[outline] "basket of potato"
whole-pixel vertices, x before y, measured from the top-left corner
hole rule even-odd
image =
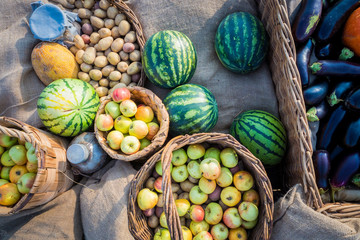
[[[104,99],[109,94],[109,90],[119,83],[126,86],[144,86],[145,76],[141,63],[141,52],[145,42],[141,26],[137,18],[131,9],[122,1],[100,0],[101,1],[89,0],[82,1],[78,0],[74,2],[76,9],[72,11],[77,12],[81,20],[81,34],[74,37],[74,46],[70,47],[70,51],[74,54],[77,62],[80,66],[80,70],[78,74],[78,78],[91,84],[96,90],[100,98]]]
[[[186,240],[213,239],[269,239],[273,222],[273,200],[271,184],[260,161],[230,135],[219,133],[198,133],[198,134],[179,136],[170,140],[162,150],[153,155],[139,171],[131,182],[128,206],[129,229],[135,239],[139,240],[156,239],[182,239]]]

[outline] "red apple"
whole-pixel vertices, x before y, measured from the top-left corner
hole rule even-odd
[[[101,114],[97,117],[96,122],[96,127],[101,131],[108,131],[112,129],[114,124],[113,118],[108,114]]]
[[[138,138],[138,139],[142,139],[146,137],[149,131],[148,127],[144,121],[140,120],[136,120],[132,122],[129,127],[129,134]]]
[[[243,193],[243,201],[246,202],[251,202],[255,204],[257,206],[259,206],[260,199],[259,195],[257,191],[253,189],[251,189]]]
[[[20,193],[25,194],[29,193],[35,181],[36,175],[35,173],[27,173],[23,175],[22,175],[18,181],[17,182],[17,187]]]
[[[117,103],[119,103],[125,100],[130,99],[131,95],[130,91],[126,88],[116,88],[112,93],[112,99]]]
[[[159,129],[160,128],[158,124],[154,122],[149,122],[151,123],[147,123],[148,129],[148,134],[146,135],[146,139],[151,140],[152,140],[157,133],[158,133]]]
[[[203,231],[199,233],[192,239],[195,240],[213,240],[212,236],[209,232]]]
[[[231,207],[233,208],[229,208],[224,212],[223,217],[223,221],[226,226],[231,229],[240,227],[242,223],[242,220],[239,213],[237,208]]]
[[[204,220],[205,213],[203,208],[199,205],[192,205],[189,210],[189,215],[191,220],[195,222],[200,222]]]
[[[137,120],[141,120],[145,122],[145,123],[149,123],[153,120],[154,116],[154,113],[151,107],[143,105],[144,106],[139,106],[135,115],[135,117]]]
[[[154,183],[154,187],[157,192],[161,193],[163,192],[162,189],[162,178],[161,176],[157,178]]]

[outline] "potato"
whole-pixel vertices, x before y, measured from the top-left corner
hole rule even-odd
[[[122,74],[118,71],[114,71],[110,73],[108,77],[111,81],[118,81],[120,80],[122,76],[121,76]]]
[[[108,18],[115,19],[116,15],[119,13],[116,7],[111,6],[111,8],[110,6],[107,10],[107,14]]]
[[[83,62],[82,57],[85,51],[84,50],[81,50],[77,51],[77,52],[75,56],[75,58],[78,64],[82,64]]]
[[[178,199],[178,194],[176,193],[172,193],[173,197],[174,200]]]
[[[100,86],[107,87],[109,86],[109,80],[104,78],[99,81]]]
[[[115,23],[113,19],[105,19],[104,24],[106,28],[111,29],[115,26]]]
[[[101,28],[98,32],[101,38],[105,38],[111,36],[111,30],[107,28]]]
[[[178,197],[178,199],[185,199],[189,200],[189,193],[188,192],[185,192],[181,193]]]
[[[117,65],[117,69],[121,72],[123,73],[127,71],[128,65],[127,63],[122,61],[123,62],[119,62]]]
[[[111,51],[112,53],[111,48],[107,48],[109,49],[105,50],[105,53],[104,51],[105,56],[109,56],[108,55]]]
[[[134,43],[135,49],[135,50],[139,50],[140,48],[139,44],[138,43]]]
[[[164,207],[164,202],[163,195],[161,192],[158,196],[158,201],[156,206],[160,207]]]
[[[87,73],[88,72],[92,69],[92,65],[88,64],[87,64],[83,62],[80,66],[80,68],[82,71]]]
[[[116,15],[115,20],[115,24],[118,25],[119,25],[119,24],[122,20],[126,20],[126,18],[125,14],[121,13],[120,13]]]
[[[154,185],[155,179],[154,177],[149,177],[146,182],[145,185],[145,187],[151,189],[149,190],[154,189]]]
[[[130,53],[129,57],[131,61],[136,62],[141,60],[141,58],[140,51],[138,50],[134,50],[134,51]]]
[[[199,179],[194,178],[189,175],[188,180],[193,183],[196,184],[199,182]],[[133,74],[133,76],[134,76],[134,75]]]
[[[135,83],[138,83],[141,78],[141,73],[139,73],[131,75],[131,81]]]
[[[95,58],[94,65],[97,67],[103,68],[104,67],[108,64],[108,60],[107,60],[106,56],[98,56]]]
[[[119,33],[121,36],[125,36],[130,30],[131,26],[129,22],[127,20],[123,20],[119,23],[118,27],[119,25]]]
[[[129,66],[127,70],[127,74],[132,75],[137,73],[141,71],[142,67],[142,64],[139,62],[132,62]]]
[[[115,26],[111,29],[111,34],[113,35],[111,35],[114,39],[118,39],[116,38],[120,37],[119,30],[118,32],[118,28],[119,27]]]
[[[95,0],[84,0],[83,4],[85,8],[90,9],[94,6],[95,2]]]
[[[78,12],[78,16],[82,19],[88,19],[92,16],[92,12],[88,9],[84,8],[80,8]]]
[[[97,17],[101,18],[105,18],[107,16],[106,11],[105,11],[102,9],[97,9],[94,11],[94,15]]]
[[[118,52],[122,50],[124,44],[124,40],[122,38],[118,38],[114,40],[111,45],[111,50],[114,52]]]
[[[195,186],[196,185],[192,183],[188,180],[184,180],[186,181],[180,183],[180,185],[181,189],[185,192],[190,192],[191,188]]]
[[[73,5],[74,5],[75,1],[76,0],[67,0],[67,2]]]
[[[76,0],[74,4],[75,4],[75,7],[79,9],[84,7],[82,1],[80,0]]]
[[[89,84],[93,86],[94,89],[95,87],[95,89],[99,87],[99,83],[97,81],[91,80],[90,80]]]
[[[106,77],[108,77],[109,76],[111,72],[115,71],[115,67],[111,65],[108,65],[104,67],[104,69],[103,67],[101,71],[103,76]]]
[[[78,73],[78,77],[81,81],[82,80],[86,82],[89,82],[90,81],[90,77],[88,73],[84,72],[80,72]]]
[[[75,46],[72,46],[72,48],[71,46],[69,50],[75,55],[76,55],[77,51],[81,50]]]
[[[136,40],[136,36],[135,31],[131,31],[125,35],[124,40],[127,44],[127,42],[131,43],[134,43]]]
[[[84,53],[82,57],[83,62],[87,63],[88,64],[93,64],[96,56],[96,49],[93,47],[89,47],[87,48],[86,48]]]
[[[79,49],[83,49],[85,46],[84,40],[83,39],[80,35],[76,35],[73,40],[75,44],[75,46]]]
[[[106,0],[100,0],[99,5],[100,8],[104,10],[106,10],[110,7],[110,3]]]
[[[95,16],[91,16],[90,19],[91,24],[95,27],[99,29],[103,27],[104,27],[104,21],[102,19]]]
[[[113,41],[113,39],[110,35],[109,37],[106,37],[100,40],[98,44],[99,45],[99,49],[102,51],[104,51],[110,47]]]
[[[80,9],[78,9],[74,8],[76,9],[72,9],[73,14],[74,13],[78,13],[78,10]]]
[[[180,185],[177,183],[171,183],[172,191],[173,193],[177,192],[180,188]]]
[[[90,36],[90,42],[94,44],[97,44],[100,40],[101,38],[99,33],[95,32],[93,32]]]
[[[181,226],[185,226],[186,224],[186,218],[184,217],[180,217],[180,222]],[[153,221],[154,221],[154,220],[153,219]]]
[[[159,218],[155,215],[153,215],[149,217],[147,221],[148,224],[150,228],[154,228],[153,229],[159,226]]]
[[[122,61],[127,61],[129,59],[129,55],[123,51],[122,52],[121,50],[119,54]]]
[[[133,43],[125,43],[123,46],[123,51],[126,53],[130,53],[134,51],[135,49],[135,47]]]
[[[97,51],[96,53],[96,57],[99,56],[105,56],[104,52],[100,51]]]
[[[98,95],[100,98],[106,96],[107,96],[108,90],[106,87],[103,87],[101,86],[95,89],[95,90]]]
[[[122,83],[126,85],[129,85],[131,82],[131,75],[130,77],[127,73],[123,73],[121,78],[120,83]]]
[[[89,44],[90,42],[90,36],[86,34],[82,34],[81,36],[85,44]],[[84,45],[84,49],[86,46],[87,45]]]
[[[100,70],[96,69],[92,69],[91,71],[90,69],[89,75],[92,80],[99,81],[102,77],[102,72]]]
[[[120,58],[119,54],[118,54],[114,52],[110,52],[107,56],[107,60],[108,60],[110,64],[115,65],[116,65],[120,62]]]
[[[89,19],[85,19],[85,18],[81,20],[81,25],[88,24],[90,24],[90,20]]]
[[[109,87],[112,88],[118,84],[119,84],[119,81],[111,81],[110,80]],[[109,91],[109,93],[112,93],[112,91]]]

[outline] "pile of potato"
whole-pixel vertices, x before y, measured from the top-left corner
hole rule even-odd
[[[104,97],[108,95],[110,89],[120,83],[121,87],[125,86],[136,86],[141,76],[141,56],[135,33],[125,15],[119,11],[116,7],[111,5],[107,0],[101,0],[97,2],[94,0],[78,0],[74,3],[76,8],[73,11],[78,13],[78,15],[81,19],[81,29],[82,35],[75,36],[74,41],[75,45],[70,48],[70,51],[74,53],[81,70],[78,74],[78,78],[91,84],[96,90],[99,97]]]

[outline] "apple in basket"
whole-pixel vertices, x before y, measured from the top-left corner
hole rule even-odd
[[[208,232],[207,231],[203,231],[199,233],[192,239],[195,240],[213,240],[213,239],[212,235]]]
[[[190,159],[195,160],[200,158],[204,156],[206,151],[203,145],[201,144],[190,144],[187,149],[187,154]]]
[[[161,212],[163,213],[161,214],[159,219],[160,223],[161,226],[165,228],[168,228],[166,217],[165,212]]]
[[[144,189],[140,190],[137,196],[137,201],[138,205],[141,210],[145,210],[150,209],[155,207],[158,201],[158,195],[154,192],[147,188],[142,188]]]
[[[146,135],[146,139],[151,140],[154,138],[154,137],[158,132],[160,128],[160,127],[157,123],[153,122],[148,122],[150,123],[147,123],[148,130],[148,134]]]
[[[187,165],[187,169],[190,176],[196,179],[200,179],[202,176],[201,170],[200,169],[200,165],[198,161],[192,160],[194,161],[190,161]]]
[[[190,230],[191,229],[189,229],[185,226],[181,226],[183,237],[184,240],[192,240],[192,234]]]
[[[174,166],[178,166],[183,165],[187,162],[188,158],[188,157],[185,150],[182,148],[175,150],[172,153],[172,163]]]
[[[29,161],[26,163],[26,168],[28,172],[32,173],[36,173],[38,169],[38,163],[33,163]]]
[[[241,226],[246,229],[251,229],[255,227],[258,221],[258,218],[252,221],[247,221],[243,220],[242,223],[242,225]]]
[[[216,188],[216,181],[214,180],[207,179],[203,177],[201,177],[198,184],[199,188],[205,193],[207,194],[211,194]]]
[[[96,120],[96,127],[101,131],[108,131],[112,129],[114,124],[113,118],[108,114],[100,114]]]
[[[11,168],[13,167],[10,166],[3,166],[1,170],[0,175],[1,179],[3,179],[10,180],[10,176],[9,178]]]
[[[241,199],[241,193],[234,187],[230,186],[223,189],[222,190],[220,196],[222,202],[226,205],[230,207],[236,206],[239,203]]]
[[[112,130],[107,136],[107,142],[110,148],[115,150],[119,150],[121,148],[121,144],[124,139],[124,136],[122,132],[116,130]]]
[[[243,201],[246,202],[251,202],[255,204],[257,206],[259,206],[260,199],[259,195],[257,191],[253,189],[251,189],[243,193]]]
[[[204,220],[205,212],[203,208],[199,205],[191,205],[190,209],[189,210],[189,215],[191,220],[195,222],[200,222]]]
[[[8,148],[16,144],[18,140],[19,139],[15,137],[11,137],[9,136],[4,134],[0,134],[0,146],[7,148]]]
[[[15,183],[7,183],[1,186],[0,187],[0,205],[9,206],[10,206],[16,203],[20,199],[21,195]]]
[[[154,240],[171,240],[170,234],[169,230],[164,228],[160,228],[155,234],[154,236]]]
[[[195,204],[200,205],[204,203],[208,200],[208,195],[202,191],[199,187],[200,186],[195,186],[190,190],[189,195],[190,201]]]
[[[229,232],[228,228],[222,223],[217,223],[219,224],[214,225],[211,230],[211,235],[212,235],[214,239],[219,240],[226,240],[228,238]]]
[[[242,220],[239,213],[237,208],[233,207],[231,208],[229,208],[224,212],[223,217],[223,221],[226,226],[231,229],[240,227],[242,223]]]
[[[115,130],[117,130],[123,133],[123,134],[127,134],[129,132],[129,128],[132,122],[133,121],[129,118],[122,115],[115,119],[114,126]]]
[[[233,176],[231,172],[228,168],[222,166],[220,176],[216,179],[217,185],[219,185],[221,187],[226,187],[231,185],[233,181]]]
[[[137,137],[138,139],[142,139],[146,137],[148,133],[149,130],[148,127],[144,121],[140,120],[135,120],[130,124],[129,129],[129,135]]]
[[[186,165],[180,165],[182,166],[177,166],[173,167],[173,169],[171,173],[171,175],[174,181],[180,183],[180,182],[184,182],[188,177],[188,173]]]
[[[191,221],[190,226],[189,226],[191,231],[194,236],[201,232],[202,231],[209,231],[210,227],[208,223],[204,220],[203,220],[199,222]]]
[[[130,91],[126,88],[116,88],[112,93],[112,99],[117,103],[119,103],[125,100],[130,99],[131,95]]]
[[[151,107],[144,105],[140,105],[139,107],[138,105],[137,112],[135,114],[135,119],[145,121],[143,122],[148,123],[152,121],[154,117],[154,113]]]
[[[228,168],[232,168],[236,166],[238,163],[238,156],[236,152],[233,148],[224,148],[220,153],[220,158],[223,165]]]
[[[30,190],[34,183],[36,177],[36,173],[27,173],[23,175],[22,175],[18,181],[17,182],[17,187],[20,193],[25,194],[30,192]]]
[[[211,225],[213,225],[217,224],[222,220],[223,216],[223,212],[222,208],[219,204],[215,202],[212,202],[208,204],[205,209],[205,221]]]
[[[36,163],[37,165],[38,159],[36,155],[35,147],[31,146],[31,147],[27,149],[26,156],[28,160],[28,162],[34,163],[34,164]]]
[[[215,159],[211,158],[207,158],[207,159],[202,160],[200,164],[200,169],[204,177],[211,180],[214,180],[220,176],[221,171],[221,167],[219,162]]]
[[[252,188],[254,184],[254,180],[252,176],[249,172],[245,171],[240,171],[234,174],[234,184],[236,188],[240,191],[247,191]]]
[[[239,206],[238,208],[241,218],[246,221],[253,221],[257,219],[258,217],[258,209],[256,205],[252,203],[248,202],[242,202]]]
[[[176,198],[175,203],[177,210],[178,214],[180,217],[185,216],[190,208],[191,205],[189,201],[185,199],[177,199]]]
[[[206,149],[205,156],[204,154],[204,159],[209,158],[213,158],[219,161],[220,164],[220,152],[221,152],[218,148],[214,147],[209,147],[211,148]]]
[[[15,183],[19,182],[18,181],[21,177],[22,176],[26,173],[28,173],[28,172],[25,165],[20,165],[22,166],[16,165],[12,167],[9,174],[10,182]]]
[[[233,229],[230,229],[229,234],[229,240],[236,239],[247,239],[247,233],[245,229],[241,227]]]
[[[140,143],[139,139],[134,136],[125,136],[121,143],[121,147],[120,148],[123,153],[128,154],[128,155],[133,154],[139,151],[140,147]]]
[[[135,102],[130,99],[129,99],[122,101],[120,105],[120,110],[123,115],[127,117],[132,117],[136,114],[137,110],[137,106]]]
[[[12,160],[18,165],[22,165],[26,164],[27,160],[27,151],[24,145],[13,145],[9,150],[9,155]]]
[[[2,166],[9,167],[16,165],[16,164],[11,158],[9,154],[9,150],[5,151],[1,156],[1,157],[0,161]]]
[[[113,119],[118,118],[116,117],[120,116],[121,112],[120,111],[119,104],[113,101],[108,102],[105,106],[105,111],[108,115],[109,113]]]

